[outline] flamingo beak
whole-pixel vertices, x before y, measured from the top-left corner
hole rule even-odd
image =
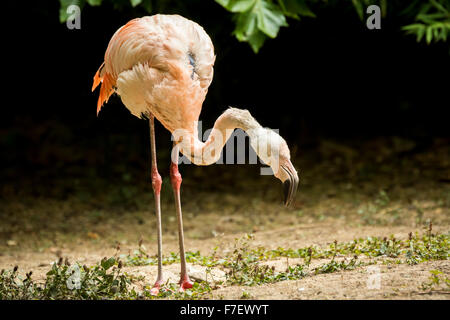
[[[286,207],[289,207],[292,203],[295,198],[299,182],[299,179],[296,171],[290,162],[287,166],[283,165],[281,167],[287,174],[288,178],[283,182],[284,192],[284,202]]]

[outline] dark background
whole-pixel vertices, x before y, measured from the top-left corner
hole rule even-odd
[[[201,114],[204,129],[212,127],[215,119],[229,106],[248,109],[263,126],[279,129],[290,145],[295,157],[300,157],[316,147],[321,139],[331,139],[345,143],[378,137],[397,136],[415,141],[415,148],[427,148],[435,137],[449,138],[447,110],[449,93],[449,46],[444,43],[428,45],[416,42],[414,36],[407,36],[399,29],[405,23],[395,16],[382,19],[382,30],[368,30],[350,5],[344,4],[339,8],[320,10],[315,19],[289,20],[290,27],[281,29],[277,39],[267,41],[259,53],[255,55],[246,43],[240,43],[231,35],[234,26],[228,13],[214,1],[189,1],[182,11],[178,8],[161,13],[179,13],[199,23],[210,34],[216,50],[215,75]],[[131,19],[145,14],[141,9],[117,11],[107,3],[99,7],[84,7],[81,17],[81,30],[69,30],[59,22],[59,3],[55,1],[35,1],[26,3],[11,1],[2,8],[5,26],[2,33],[3,73],[2,115],[0,119],[0,132],[2,197],[29,194],[36,196],[65,198],[78,189],[93,190],[101,181],[112,184],[116,183],[149,184],[149,143],[147,122],[133,117],[122,104],[119,97],[113,96],[97,117],[96,112],[97,91],[91,94],[92,79],[102,61],[109,40],[117,29]],[[156,129],[160,166],[163,177],[168,175],[168,151],[171,145],[170,135],[159,123]]]

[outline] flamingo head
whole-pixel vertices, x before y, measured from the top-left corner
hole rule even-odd
[[[265,163],[271,167],[275,177],[279,179],[283,184],[284,190],[284,202],[286,206],[290,206],[295,198],[299,182],[298,174],[290,159],[290,151],[286,142],[278,133],[266,128],[259,127],[254,132],[249,134],[253,139],[250,140],[252,146],[258,155]]]

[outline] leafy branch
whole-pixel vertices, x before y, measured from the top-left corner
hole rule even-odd
[[[236,26],[233,33],[239,41],[243,41],[248,42],[255,53],[257,53],[264,43],[267,37],[274,38],[278,35],[280,27],[287,26],[286,16],[297,19],[302,15],[314,16],[307,6],[304,0],[299,1],[291,0],[278,0],[277,4],[269,0],[217,0],[215,1],[234,14],[233,19],[235,20]]]
[[[288,19],[300,20],[304,18],[315,18],[317,11],[323,7],[337,7],[341,2],[330,0],[213,0],[231,13],[231,17],[235,24],[233,34],[240,42],[247,42],[256,54],[268,38],[277,38],[281,27],[288,27]],[[413,23],[403,26],[402,30],[409,34],[415,35],[418,42],[425,40],[429,44],[433,42],[446,41],[450,32],[450,0],[415,0],[411,2],[379,0],[351,0],[352,5],[361,21],[364,21],[367,7],[374,4],[380,6],[382,18],[395,14],[399,17],[404,17],[406,21],[415,21]],[[78,5],[81,9],[87,4],[91,6],[99,6],[103,3],[109,1],[117,11],[129,7],[143,9],[145,13],[152,14],[158,12],[164,12],[166,8],[174,8],[182,4],[188,6],[179,0],[167,0],[161,1],[151,0],[59,0],[61,5],[59,17],[62,24],[70,17],[66,9],[71,5]]]
[[[436,0],[430,0],[426,3],[421,5],[418,9],[418,13],[415,18],[415,23],[403,27],[402,29],[409,34],[415,34],[418,42],[425,38],[427,44],[429,44],[433,41],[447,41],[447,38],[450,33],[450,1],[446,0],[440,2]],[[417,6],[417,1],[412,4]]]

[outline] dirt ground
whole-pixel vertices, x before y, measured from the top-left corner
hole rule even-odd
[[[183,205],[186,249],[209,256],[216,246],[218,255],[225,255],[233,249],[236,239],[248,233],[255,235],[250,247],[272,249],[279,247],[296,249],[313,245],[326,246],[334,241],[345,242],[370,236],[385,237],[393,235],[398,239],[407,239],[409,232],[423,233],[431,222],[435,233],[448,233],[450,229],[450,161],[450,145],[447,140],[436,140],[428,149],[415,152],[414,147],[400,148],[409,142],[393,140],[364,142],[364,151],[357,145],[351,146],[325,141],[310,156],[297,151],[294,162],[299,169],[301,183],[297,198],[292,208],[286,208],[281,205],[281,187],[273,177],[259,176],[259,166],[214,166],[210,168],[184,167],[182,199]],[[111,185],[92,195],[80,192],[64,197],[24,195],[7,185],[2,188],[0,236],[0,268],[10,269],[17,265],[22,272],[33,270],[33,279],[42,279],[52,263],[61,256],[88,265],[115,254],[118,242],[124,254],[136,250],[141,239],[149,255],[156,255],[156,239],[153,200],[149,186],[142,187],[142,192],[134,193],[121,204],[115,205],[123,199],[109,199],[118,187]],[[448,291],[437,289],[427,293],[419,288],[430,276],[430,270],[440,270],[448,277],[450,273],[450,260],[423,262],[413,266],[405,264],[377,264],[381,275],[379,287],[370,289],[367,284],[371,274],[368,265],[354,270],[308,276],[300,280],[285,281],[257,286],[226,286],[215,289],[208,297],[214,299],[238,299],[244,296],[253,299],[449,299]],[[168,182],[164,180],[162,205],[163,219],[163,245],[165,254],[178,251],[175,211]],[[156,266],[125,267],[128,273],[143,276],[142,284],[152,284],[156,276]],[[175,283],[178,279],[179,265],[175,263],[164,267],[165,276]],[[203,279],[205,267],[190,264],[190,272],[194,279]],[[281,269],[297,261],[281,258],[266,263]],[[218,278],[223,277],[223,270],[213,270]]]

